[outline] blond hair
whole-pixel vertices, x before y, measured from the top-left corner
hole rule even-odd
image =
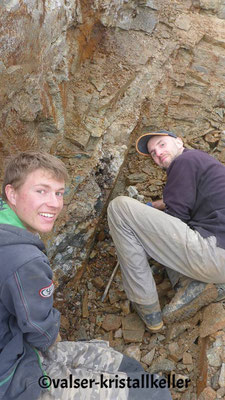
[[[44,152],[25,151],[27,152],[22,152],[15,156],[10,159],[6,167],[3,180],[2,189],[2,199],[7,202],[7,199],[5,191],[5,187],[10,184],[15,188],[13,189],[18,189],[25,181],[28,174],[38,169],[42,169],[47,170],[57,179],[66,181],[68,178],[68,173],[65,164],[61,160],[54,156]]]

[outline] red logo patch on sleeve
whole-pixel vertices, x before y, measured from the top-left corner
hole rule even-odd
[[[39,292],[40,296],[46,298],[46,297],[50,297],[53,294],[54,290],[54,285],[52,281],[50,285],[39,290]]]

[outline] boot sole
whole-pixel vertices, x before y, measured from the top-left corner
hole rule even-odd
[[[145,325],[147,331],[151,333],[156,333],[161,330],[164,324],[163,323],[162,321],[161,323],[153,327],[154,326]]]
[[[163,320],[166,324],[169,324],[175,322],[180,322],[188,319],[197,313],[198,310],[216,300],[218,296],[218,293],[216,288],[214,284],[209,284],[201,294],[195,298],[190,303],[185,305],[179,309],[171,312],[172,313],[167,316],[162,314]]]

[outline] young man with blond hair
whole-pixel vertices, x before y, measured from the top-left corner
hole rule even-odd
[[[163,191],[163,199],[153,202],[151,207],[125,196],[116,197],[110,204],[108,210],[108,220],[111,232],[116,248],[122,272],[124,288],[135,309],[145,323],[148,330],[155,332],[159,331],[163,326],[163,322],[170,323],[187,319],[193,315],[203,306],[213,301],[220,301],[225,295],[225,166],[208,154],[198,150],[185,149],[181,138],[177,137],[173,132],[162,130],[146,133],[139,138],[136,147],[139,154],[152,158],[158,166],[166,170],[167,174],[167,181]],[[148,261],[148,255],[166,267],[168,275],[176,293],[171,302],[161,311],[155,282]]]
[[[0,398],[7,399],[36,399],[41,389],[35,382],[40,377],[39,354],[36,349],[44,351],[57,341],[60,323],[60,313],[53,306],[53,295],[54,285],[52,281],[52,273],[44,246],[36,232],[44,233],[50,232],[56,219],[63,207],[63,196],[65,188],[65,181],[68,176],[64,164],[56,158],[48,154],[31,152],[21,154],[10,161],[6,169],[2,187],[2,199],[0,203],[0,342]]]
[[[75,342],[60,342],[59,330],[60,322],[60,314],[53,306],[53,295],[54,287],[52,273],[43,243],[38,234],[50,232],[56,219],[63,208],[63,197],[67,175],[65,165],[54,156],[40,152],[23,152],[12,158],[6,168],[2,189],[2,198],[0,202],[0,400],[44,400],[107,399],[134,400],[138,398],[162,400],[171,400],[168,388],[164,385],[159,386],[161,378],[147,375],[140,364],[109,347],[108,342],[95,340]],[[132,386],[135,379],[139,381],[139,390]],[[147,381],[153,384],[147,388]]]

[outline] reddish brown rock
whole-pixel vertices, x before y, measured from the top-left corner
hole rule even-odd
[[[110,289],[109,292],[109,298],[110,304],[113,304],[117,302],[121,299],[119,294],[118,291],[114,290],[115,289]]]
[[[167,295],[169,290],[171,290],[171,284],[169,280],[168,279],[164,279],[163,282],[158,285],[157,286],[157,290],[159,297],[166,295]]]
[[[145,330],[145,325],[143,322],[136,313],[131,313],[122,319],[122,324],[123,336],[125,343],[135,342],[142,342],[143,337]]]
[[[105,239],[105,234],[104,230],[102,230],[98,233],[97,238],[97,240],[101,242]]]
[[[167,341],[169,341],[177,337],[182,333],[191,327],[191,324],[187,321],[183,321],[185,322],[177,323],[176,323],[169,327],[167,331],[166,337]]]
[[[89,316],[88,305],[88,294],[89,293],[85,292],[82,303],[82,314],[83,318],[87,318]]]
[[[140,361],[141,356],[141,352],[139,346],[140,345],[131,345],[129,346],[124,350],[124,354],[137,360],[138,361]]]
[[[182,355],[183,355],[178,344],[179,343],[173,342],[175,343],[171,342],[173,343],[169,343],[168,349],[169,351],[169,358],[176,362],[177,362],[182,359]]]
[[[98,289],[102,289],[105,285],[104,282],[101,277],[96,277],[93,281],[93,285]]]
[[[115,339],[120,338],[122,338],[123,335],[122,330],[120,327],[119,329],[115,331],[114,336]]]
[[[122,311],[124,315],[128,315],[130,312],[130,301],[128,300],[124,300],[120,302],[120,306]]]
[[[123,334],[124,342],[127,343],[141,343],[143,338],[144,331],[138,330],[123,330]]]
[[[123,330],[139,330],[144,331],[145,329],[145,325],[143,322],[136,313],[131,313],[122,319],[122,326]]]
[[[217,396],[215,391],[210,387],[206,387],[203,391],[198,398],[198,400],[215,400]]]
[[[213,303],[208,306],[205,309],[203,313],[203,320],[200,326],[200,337],[205,337],[214,333],[223,328],[225,328],[225,311],[222,304],[220,303]]]
[[[155,350],[157,349],[154,348],[144,356],[142,357],[141,361],[149,366],[150,366],[153,360],[155,354]]]
[[[65,331],[69,330],[70,326],[70,323],[68,319],[63,315],[61,315],[60,322],[60,328],[67,330]]]
[[[225,388],[224,387],[219,389],[218,389],[216,393],[217,394],[217,398],[220,399],[224,399],[225,393]]]
[[[183,364],[188,365],[192,364],[192,357],[190,353],[185,352],[183,355]]]
[[[121,317],[113,314],[107,314],[102,324],[102,328],[107,331],[110,331],[119,329],[121,325]]]

